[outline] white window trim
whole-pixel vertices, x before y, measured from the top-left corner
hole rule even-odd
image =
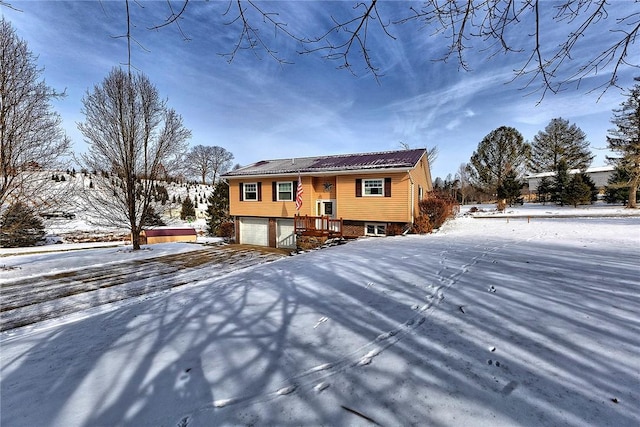
[[[364,227],[364,231],[366,236],[386,236],[387,224],[385,223],[375,223],[371,222],[373,223],[365,223]],[[368,228],[369,226],[373,226],[375,230],[373,234],[368,232]],[[379,228],[377,227],[383,227],[384,232],[383,233],[379,233]]]
[[[372,178],[368,179],[362,179],[362,193],[363,197],[384,197],[384,187],[385,183],[383,178]],[[381,192],[380,194],[367,194],[366,189],[366,182],[370,182],[372,181],[376,181],[380,183],[381,184],[379,188],[380,188]]]
[[[294,193],[293,182],[291,181],[286,181],[282,182],[277,182],[276,185],[276,195],[277,193],[276,200],[279,201],[292,201],[294,200],[294,196],[293,191]],[[290,188],[291,197],[287,199],[281,199],[280,196],[281,191],[280,190],[280,185],[282,184],[287,184],[291,187]]]
[[[252,202],[258,201],[258,183],[256,182],[251,182],[249,183],[244,183],[243,186],[243,201],[247,201]],[[255,193],[255,198],[247,198],[247,193]],[[247,187],[252,185],[256,187],[254,191],[248,191]]]

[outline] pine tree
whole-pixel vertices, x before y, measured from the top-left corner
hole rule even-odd
[[[567,186],[565,192],[563,196],[563,201],[574,206],[575,208],[579,204],[587,204],[591,202],[591,189],[589,185],[583,181],[582,174],[574,174]]]
[[[605,188],[605,201],[608,203],[627,203],[629,195],[629,185],[630,177],[627,171],[622,168],[616,167],[608,180],[608,184]]]
[[[35,215],[33,210],[20,201],[7,208],[0,219],[0,246],[5,247],[18,247],[33,246],[42,240],[45,234],[43,223],[40,218]]]
[[[550,196],[553,191],[553,182],[549,177],[545,176],[541,178],[541,179],[537,187],[537,191],[538,201],[541,201],[544,205],[549,200]]]
[[[507,173],[512,169],[518,171],[523,165],[529,154],[530,147],[525,143],[522,135],[515,128],[503,126],[494,130],[484,137],[471,157],[468,169],[470,181],[477,188],[491,195],[496,193]]]
[[[627,206],[630,208],[637,208],[637,191],[640,184],[640,83],[636,83],[632,89],[628,92],[628,97],[621,105],[620,109],[613,110],[614,114],[611,121],[617,128],[609,130],[609,136],[607,136],[608,148],[613,152],[617,153],[617,157],[608,158],[611,162],[628,173],[629,177],[629,193]],[[640,78],[637,77],[633,80],[640,82]]]
[[[522,184],[520,180],[518,180],[517,174],[512,168],[505,176],[501,184],[497,190],[498,199],[506,199],[507,203],[512,207],[515,202],[521,195],[521,190]]]
[[[208,198],[207,201],[207,209],[206,213],[207,217],[207,230],[208,234],[213,236],[218,235],[222,224],[230,221],[229,214],[229,186],[223,182],[218,182],[215,186],[214,190]]]
[[[588,174],[584,173],[579,173],[580,176],[583,182],[589,187],[590,197],[590,202],[594,202],[597,201],[599,192],[600,192],[598,188],[595,183]]]
[[[194,205],[190,197],[187,195],[185,199],[182,203],[180,218],[183,220],[190,218],[188,217],[192,218],[196,216]]]
[[[570,180],[568,169],[567,165],[564,159],[560,159],[557,166],[556,173],[554,178],[553,185],[552,200],[558,204],[562,206],[567,203],[567,188],[569,184]]]
[[[563,158],[567,163],[568,169],[579,169],[584,170],[590,165],[594,157],[589,150],[589,143],[586,139],[586,134],[578,127],[574,124],[570,124],[569,121],[561,118],[553,118],[543,131],[538,132],[531,144],[531,156],[529,160],[529,168],[533,173],[547,172],[556,170],[560,159]]]
[[[158,213],[157,214],[152,206],[149,206],[146,213],[143,221],[143,225],[146,226],[156,227],[161,226],[165,226],[166,224]]]

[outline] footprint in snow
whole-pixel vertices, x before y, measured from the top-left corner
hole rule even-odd
[[[293,393],[296,389],[297,387],[294,385],[289,385],[291,386],[284,387],[280,389],[276,392],[279,395],[287,395]]]
[[[317,321],[317,322],[314,327],[314,329],[318,327],[321,324],[328,321],[329,320],[328,317],[324,316]]]
[[[368,365],[372,362],[373,358],[380,354],[381,349],[374,349],[370,351],[358,362],[358,366],[363,366]]]
[[[314,386],[314,390],[318,393],[322,392],[330,386],[330,384],[326,382],[322,382]]]

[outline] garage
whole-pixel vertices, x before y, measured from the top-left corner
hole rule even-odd
[[[296,241],[294,231],[294,221],[291,219],[276,219],[276,233],[277,239],[276,246],[280,248],[296,248]]]
[[[264,246],[268,246],[268,219],[264,218],[259,218],[243,217],[239,219],[240,244],[246,244]]]

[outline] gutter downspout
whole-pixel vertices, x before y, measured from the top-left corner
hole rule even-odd
[[[413,226],[414,222],[414,182],[411,175],[411,170],[408,170],[408,175],[410,182],[410,213],[411,223]]]

